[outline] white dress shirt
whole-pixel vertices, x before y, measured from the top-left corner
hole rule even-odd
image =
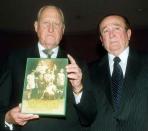
[[[129,54],[129,47],[127,47],[118,57],[121,59],[120,63],[119,63],[121,67],[123,72],[123,76],[125,76],[126,69],[128,56]],[[109,61],[110,73],[112,77],[113,68],[114,60],[113,62],[114,57],[117,57],[109,53],[108,56]]]
[[[40,58],[48,58],[47,54],[46,54],[42,51],[45,49],[38,41],[38,46]],[[57,47],[52,49],[51,51],[53,52],[51,56],[51,58],[57,58],[58,50],[59,50],[59,46],[57,46]]]

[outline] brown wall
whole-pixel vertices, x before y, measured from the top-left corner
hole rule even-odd
[[[66,51],[70,52],[70,54],[79,56],[79,57],[83,59],[87,62],[90,62],[95,60],[102,56],[104,53],[104,51],[98,38],[100,38],[94,33],[95,34],[91,33],[82,33],[80,34],[71,34],[73,35],[68,34],[64,35],[61,45]],[[25,48],[37,42],[36,34],[32,33],[16,32],[2,32],[1,30],[0,35],[0,55],[1,57],[5,57],[10,51],[14,49]],[[131,41],[131,46],[135,48],[140,51],[147,52],[148,52],[148,46],[147,39],[146,39],[148,36],[148,30],[134,30],[133,33]]]

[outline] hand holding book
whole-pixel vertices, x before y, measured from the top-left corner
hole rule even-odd
[[[16,124],[22,126],[23,126],[30,120],[34,119],[38,119],[40,117],[38,115],[28,114],[21,113],[21,109],[20,106],[17,106],[11,109],[11,110],[7,112],[5,117],[5,121],[10,124]]]

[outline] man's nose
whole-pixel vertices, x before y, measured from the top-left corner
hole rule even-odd
[[[48,27],[48,31],[51,32],[55,31],[54,30],[54,28],[53,24],[50,24]]]
[[[112,29],[109,33],[109,37],[112,38],[115,36],[115,33]]]

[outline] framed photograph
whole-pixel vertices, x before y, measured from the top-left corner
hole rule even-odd
[[[25,76],[24,82],[24,86],[22,99],[21,110],[22,113],[28,113],[42,115],[48,115],[65,116],[66,108],[67,88],[67,75],[65,66],[68,64],[68,59],[64,58],[55,58],[50,59],[42,58],[28,58],[27,60]]]

